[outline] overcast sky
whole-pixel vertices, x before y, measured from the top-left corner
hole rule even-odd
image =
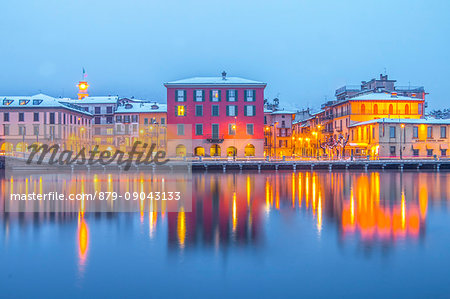
[[[29,1],[0,1],[0,95],[30,95],[40,91],[55,96],[76,96],[76,86],[84,66],[88,75],[91,95],[120,95],[165,101],[164,82],[195,76],[219,76],[224,69],[229,75],[267,82],[266,98],[279,97],[282,105],[301,108],[309,106],[317,107],[327,99],[333,98],[335,89],[346,84],[359,84],[361,80],[369,80],[385,72],[400,85],[423,85],[426,89],[430,108],[449,108],[448,96],[450,84],[450,0],[416,1],[412,0],[344,1],[330,0],[294,1],[202,0],[117,1],[111,0],[52,0]]]

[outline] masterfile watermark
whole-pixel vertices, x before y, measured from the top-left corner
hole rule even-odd
[[[130,151],[126,152],[119,150],[99,150],[99,145],[95,145],[92,150],[87,150],[84,146],[77,152],[70,150],[61,150],[60,145],[56,144],[51,145],[45,144],[40,145],[36,143],[30,145],[27,149],[31,151],[26,162],[28,165],[33,163],[36,156],[36,164],[40,165],[44,163],[51,165],[63,165],[67,166],[74,165],[92,165],[99,164],[104,166],[111,164],[116,161],[117,165],[122,166],[124,170],[129,170],[132,164],[139,165],[148,165],[153,163],[157,165],[165,164],[170,160],[166,158],[166,152],[162,150],[156,150],[156,144],[149,144],[139,141],[135,141]]]

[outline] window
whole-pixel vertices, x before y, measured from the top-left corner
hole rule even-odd
[[[447,149],[441,149],[441,156],[445,157],[446,155]]]
[[[179,102],[184,102],[185,100],[185,90],[176,90],[176,101]]]
[[[418,127],[417,126],[413,126],[413,138],[418,138]]]
[[[440,138],[447,138],[446,133],[446,128],[445,126],[441,126],[440,129]]]
[[[203,135],[203,124],[196,124],[195,127],[195,134],[198,135]]]
[[[122,122],[122,116],[116,116],[116,122]]]
[[[212,116],[219,116],[219,106],[217,105],[212,105]]]
[[[361,107],[361,114],[365,114],[365,104],[362,104]]]
[[[204,101],[204,91],[202,90],[195,90],[194,93],[195,94],[194,98],[196,102],[200,102]]]
[[[396,138],[396,130],[395,126],[390,126],[389,129],[389,137],[392,138]]]
[[[132,115],[132,122],[136,123],[137,121],[138,123],[138,115]]]
[[[24,136],[22,135],[26,135],[26,130],[25,126],[20,126],[18,127],[19,131],[19,135]]]
[[[408,115],[410,114],[409,106],[407,103],[405,106],[405,114]]]
[[[33,101],[33,105],[40,105],[41,104],[43,100],[34,99]]]
[[[95,114],[100,114],[101,112],[101,107],[95,107]]]
[[[29,100],[19,100],[19,105],[27,105],[29,102]]]
[[[109,135],[113,135],[113,129],[112,128],[108,128],[106,131],[106,134]]]
[[[163,116],[161,119],[161,123],[163,126],[164,124],[165,126],[166,120]]]
[[[19,120],[17,121],[22,122],[24,121],[24,113],[20,112],[22,113],[19,113]]]
[[[237,106],[235,105],[228,105],[227,108],[227,116],[237,116]]]
[[[130,115],[125,115],[123,118],[123,122],[126,123],[130,123]]]
[[[13,100],[3,100],[3,105],[9,106],[12,102],[13,104]]]
[[[196,105],[195,115],[198,116],[203,116],[203,105]]]
[[[413,149],[413,156],[417,157],[418,155],[419,157],[419,149]]]
[[[52,112],[50,114],[50,122],[48,123],[52,124],[55,124],[55,114],[56,113]]]
[[[84,111],[87,112],[89,112],[89,107],[84,107]]]
[[[391,156],[395,156],[396,152],[396,147],[394,146],[390,146],[390,154]]]
[[[183,136],[185,135],[184,124],[177,124],[177,135],[179,136]]]
[[[113,107],[112,106],[108,106],[106,109],[107,114],[112,114],[113,112]]]
[[[94,123],[97,124],[101,124],[101,117],[95,117],[94,119]]]
[[[393,106],[391,103],[389,106],[389,115],[392,115],[393,113]]]
[[[285,125],[285,120],[282,120],[281,125],[282,128],[285,128],[286,124]]]
[[[253,135],[254,133],[254,125],[252,124],[247,124],[246,129],[247,127],[247,134],[249,135]]]
[[[4,112],[3,117],[3,118],[5,122],[9,122],[9,112]]]
[[[176,112],[176,116],[185,116],[185,106],[181,105],[177,106],[175,107],[177,107]]]
[[[95,129],[94,127],[94,134],[96,135],[100,135],[101,133],[101,128],[96,127]]]
[[[247,102],[251,102],[255,101],[255,90],[245,90],[245,101]]]
[[[427,129],[427,138],[432,138],[433,137],[432,134],[432,126],[428,126]]]
[[[144,118],[144,124],[147,125],[148,125],[149,121],[148,123],[148,118]]]
[[[228,134],[231,135],[235,135],[236,133],[236,125],[234,124],[229,124],[228,127]]]
[[[106,123],[108,124],[112,124],[113,122],[113,117],[111,116],[107,116],[106,119]]]
[[[374,106],[374,114],[378,114],[378,106],[376,103]]]
[[[9,125],[4,125],[4,135],[7,136],[9,135]]]
[[[267,116],[264,116],[264,124],[267,124]]]
[[[33,134],[36,136],[40,135],[39,134],[39,125],[34,125],[33,128]]]
[[[427,156],[429,157],[433,156],[433,149],[427,149]]]
[[[237,100],[237,90],[227,90],[227,101],[232,102],[238,101]]]
[[[34,112],[33,115],[33,121],[39,121],[39,113],[38,112]]]
[[[245,111],[245,116],[255,116],[255,110],[256,110],[255,106],[251,105],[246,105],[245,108],[244,113]]]
[[[218,90],[211,90],[210,93],[210,101],[215,102],[219,102],[220,100],[220,91]]]

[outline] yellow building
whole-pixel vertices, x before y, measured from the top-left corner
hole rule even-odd
[[[350,142],[357,151],[354,155],[367,156],[378,159],[383,158],[401,158],[405,159],[412,158],[446,158],[449,145],[449,141],[448,132],[450,128],[450,120],[426,119],[401,119],[383,118],[354,124],[349,127],[350,135]]]

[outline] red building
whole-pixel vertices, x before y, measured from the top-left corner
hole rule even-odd
[[[239,157],[248,156],[255,156],[262,157],[264,148],[264,91],[266,83],[235,77],[227,77],[224,71],[221,77],[198,77],[169,82],[164,84],[167,89],[167,114],[168,124],[175,127],[175,132],[169,132],[168,145],[168,156],[235,156]]]

